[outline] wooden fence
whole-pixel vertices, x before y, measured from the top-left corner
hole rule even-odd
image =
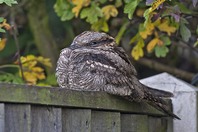
[[[111,95],[101,92],[82,92],[65,89],[46,87],[27,86],[23,85],[4,84],[0,84],[0,132],[172,132],[172,119],[166,117],[160,112],[148,105],[143,103],[128,102],[120,97],[115,96]]]

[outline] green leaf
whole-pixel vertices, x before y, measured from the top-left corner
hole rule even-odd
[[[186,42],[188,42],[190,37],[191,37],[191,33],[189,29],[188,29],[184,23],[181,23],[180,26],[180,33],[182,37],[182,39]]]
[[[115,38],[116,43],[119,44],[119,43],[121,39],[129,24],[128,20],[127,22],[123,24],[118,33],[116,37]]]
[[[129,43],[131,44],[138,41],[140,37],[141,36],[137,33],[136,35],[132,37]]]
[[[70,2],[66,0],[57,0],[54,6],[55,11],[60,18],[61,16],[61,20],[63,21],[70,20],[74,17],[74,13],[72,11],[73,6],[74,7],[71,2]]]
[[[106,18],[101,18],[100,20],[92,24],[91,29],[93,29],[95,31],[101,31],[108,32],[109,30],[109,28],[106,20],[104,19]]]
[[[196,33],[198,36],[198,26],[197,24]]]
[[[4,18],[2,17],[0,17],[0,22],[3,22],[4,20]]]
[[[145,10],[145,11],[143,15],[145,19],[144,24],[144,26],[145,28],[148,22],[150,17],[149,18],[150,14],[149,16],[150,12],[150,9],[149,9]]]
[[[194,44],[193,46],[196,47],[198,46],[198,39]]]
[[[115,6],[118,7],[122,6],[122,0],[116,0],[115,2]]]
[[[169,50],[165,45],[161,46],[156,45],[155,50],[155,55],[158,57],[165,57],[169,51]]]
[[[126,2],[124,9],[124,13],[128,14],[128,18],[131,19],[132,19],[134,12],[137,6],[140,1],[141,0],[132,0],[128,1],[130,0],[125,0],[125,4]]]
[[[4,29],[0,28],[0,33],[5,33],[6,31]]]
[[[48,75],[46,79],[42,81],[39,82],[39,85],[48,86],[57,86],[57,83],[56,78],[54,74],[49,74],[51,75]]]
[[[91,7],[85,8],[81,11],[80,16],[81,19],[86,18],[86,21],[91,24],[92,24],[98,21],[98,18],[103,16],[101,9],[94,3],[93,4],[92,2]]]
[[[108,1],[106,0],[100,0],[97,2],[101,2],[99,3],[103,4]]]
[[[192,14],[192,11],[187,8],[186,7],[185,5],[179,2],[176,2],[176,3],[179,7],[181,12],[187,14]]]
[[[0,4],[4,3],[9,6],[12,6],[12,4],[18,4],[16,0],[0,0]]]
[[[19,77],[19,76],[8,73],[1,73],[0,76],[0,82],[9,82],[13,83],[22,84],[23,82],[22,78]]]
[[[171,43],[171,41],[169,37],[165,36],[161,36],[160,38],[163,42],[165,45],[170,45]]]

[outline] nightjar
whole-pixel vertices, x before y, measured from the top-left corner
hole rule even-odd
[[[114,38],[105,33],[96,32],[90,31],[86,31],[75,37],[69,48],[65,48],[61,51],[60,56],[57,63],[56,74],[58,84],[63,88],[68,88],[73,90],[86,91],[104,91],[110,94],[121,96],[126,99],[130,101],[142,102],[146,102],[161,111],[170,116],[175,118],[180,119],[180,118],[168,110],[167,103],[163,99],[163,97],[172,97],[174,94],[167,92],[150,88],[140,83],[136,76],[137,74],[135,69],[122,47],[117,47],[116,43]]]

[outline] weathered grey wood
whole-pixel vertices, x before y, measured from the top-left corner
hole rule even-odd
[[[30,105],[14,104],[6,104],[5,107],[5,132],[30,132],[31,128],[31,118],[30,113],[31,115]]]
[[[149,116],[149,132],[167,132],[168,128],[168,121],[167,123],[168,119],[156,117],[153,117]]]
[[[32,128],[31,132],[62,132],[62,125],[61,112],[61,108],[56,108],[49,106],[44,106],[46,107],[40,106],[32,106],[31,112],[32,124],[31,126]]]
[[[118,112],[110,112],[96,111],[92,111],[91,118],[91,131],[94,132],[120,132],[121,130],[120,113]]]
[[[4,103],[0,103],[0,132],[5,132],[5,107]]]
[[[121,132],[148,132],[148,116],[146,115],[129,114],[121,114]]]
[[[91,110],[89,109],[62,109],[62,116],[63,132],[91,132]]]
[[[159,115],[163,115],[163,114],[154,108],[150,106],[145,103],[140,103],[130,102],[117,96],[110,95],[106,93],[100,92],[90,92],[74,91],[66,89],[57,88],[41,87],[31,86],[21,85],[5,84],[1,84],[0,82],[0,101],[6,102],[23,103],[37,104],[58,106],[77,107],[97,109],[101,109],[108,110],[124,112],[139,113],[144,113],[152,115],[152,114]]]

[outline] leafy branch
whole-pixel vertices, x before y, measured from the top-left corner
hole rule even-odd
[[[91,25],[91,29],[96,31],[100,31],[109,32],[109,24],[111,20],[121,17],[123,20],[123,17],[118,15],[122,13],[127,14],[128,22],[135,18],[144,18],[143,22],[136,24],[136,27],[139,27],[137,33],[131,35],[131,40],[129,43],[134,45],[131,54],[135,60],[137,60],[144,56],[145,48],[148,53],[154,52],[156,57],[165,57],[169,51],[169,48],[172,42],[172,36],[178,36],[178,32],[180,37],[184,42],[189,42],[192,35],[188,25],[189,23],[183,14],[189,15],[193,15],[197,13],[190,10],[182,3],[178,1],[154,0],[146,0],[146,2],[139,0],[128,0],[120,1],[122,0],[117,0],[110,2],[106,0],[90,1],[92,0],[79,0],[78,2],[75,0],[67,1],[57,0],[54,8],[58,16],[60,16],[62,21],[73,19],[79,17],[87,22]],[[116,37],[116,42],[120,43],[120,40],[124,35],[130,29],[125,26],[121,26],[119,31]],[[197,2],[193,0],[192,1],[193,6],[196,6]],[[123,12],[119,9],[122,8]],[[122,25],[125,23],[124,20]]]

